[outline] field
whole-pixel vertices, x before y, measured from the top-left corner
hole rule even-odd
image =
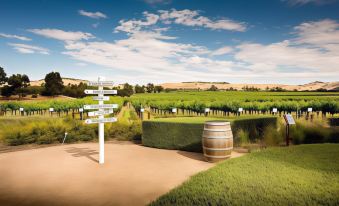
[[[211,109],[210,115],[222,114],[221,115],[237,114],[239,108],[244,108],[244,113],[253,114],[264,114],[271,113],[273,108],[277,108],[279,112],[298,112],[307,113],[307,108],[311,107],[316,112],[320,112],[324,115],[329,114],[333,115],[339,112],[339,93],[331,92],[255,92],[233,91],[219,91],[215,92],[207,91],[203,91],[199,92],[175,92],[152,94],[137,94],[132,96],[130,100],[135,108],[139,109],[142,107],[150,107],[152,111],[160,114],[164,114],[173,108],[178,108],[181,113],[190,115],[195,114],[200,114],[204,113],[206,107]]]
[[[152,205],[262,205],[339,205],[339,144],[324,144],[322,145],[305,145],[295,146],[288,148],[272,148],[264,151],[252,153],[242,157],[225,161],[209,170],[192,177],[189,180],[151,204]]]

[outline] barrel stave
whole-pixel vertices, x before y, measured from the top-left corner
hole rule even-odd
[[[212,162],[217,162],[228,158],[232,155],[231,154],[233,147],[233,137],[231,129],[230,124],[229,122],[206,122],[204,126],[203,137],[203,147],[204,155],[207,161]]]

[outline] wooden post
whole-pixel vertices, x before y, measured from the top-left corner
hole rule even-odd
[[[289,132],[289,124],[286,124],[286,146],[289,146],[289,139],[290,141]]]

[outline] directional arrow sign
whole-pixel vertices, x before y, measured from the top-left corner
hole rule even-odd
[[[93,96],[93,100],[102,101],[109,101],[110,97],[109,99],[109,96]]]
[[[96,81],[91,81],[87,83],[89,84],[87,85],[92,86],[113,86],[114,84],[114,82],[112,81],[98,81],[100,82]]]
[[[97,116],[111,114],[113,113],[113,109],[108,109],[110,110],[98,111],[90,112],[89,111],[88,116]]]
[[[84,105],[84,109],[111,109],[118,108],[118,104],[105,104],[101,105]]]
[[[117,94],[117,90],[85,90],[84,92],[87,94]]]
[[[114,117],[112,118],[108,118],[92,119],[86,119],[85,122],[87,124],[101,123],[112,122],[116,122],[117,120],[118,119]]]

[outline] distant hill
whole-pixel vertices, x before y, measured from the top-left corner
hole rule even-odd
[[[171,83],[167,83],[159,84],[163,87],[169,89],[177,89],[196,90],[200,89],[201,90],[205,90],[209,89],[212,85],[214,85],[219,89],[225,89],[223,90],[229,89],[232,87],[233,89],[242,90],[243,87],[251,87],[258,88],[262,90],[264,90],[267,88],[271,89],[272,88],[278,87],[291,91],[296,90],[301,91],[322,89],[331,90],[338,89],[339,87],[339,81],[333,82],[324,82],[317,81],[309,83],[302,85],[297,85],[275,84],[247,84],[245,83],[241,84],[225,83],[215,82],[217,83],[205,82],[191,82]]]
[[[192,82],[170,83],[165,83],[159,84],[163,87],[169,89],[197,90],[205,90],[209,89],[213,84],[219,89],[225,90],[231,88],[239,90],[242,90],[243,87],[251,87],[258,88],[264,90],[267,88],[271,89],[272,88],[279,87],[291,91],[295,90],[302,91],[306,91],[306,90],[310,91],[320,89],[332,90],[339,89],[339,81],[333,82],[325,82],[317,81],[301,85],[274,84],[248,84],[244,83],[240,84],[236,84],[225,82],[209,82],[195,81],[197,82]],[[88,80],[77,79],[71,78],[66,78],[62,78],[64,85],[73,84],[88,83]],[[29,83],[33,86],[39,86],[44,83],[44,79],[32,81]],[[122,83],[121,85],[117,85],[122,88]]]
[[[62,78],[64,85],[72,84],[76,84],[77,85],[81,83],[81,82],[86,83],[88,83],[88,80],[84,80],[71,78]],[[30,85],[33,86],[39,86],[44,83],[45,83],[44,79],[40,79],[42,80],[35,80],[30,82]]]

